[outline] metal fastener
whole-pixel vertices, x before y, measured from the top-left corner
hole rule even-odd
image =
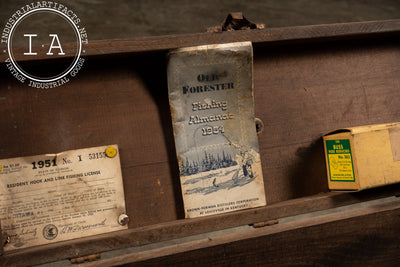
[[[121,214],[118,219],[119,224],[125,226],[123,225],[127,225],[129,221],[129,216],[125,214]]]
[[[255,118],[255,122],[256,130],[257,134],[259,134],[263,131],[264,127],[264,124],[261,119],[257,118]]]

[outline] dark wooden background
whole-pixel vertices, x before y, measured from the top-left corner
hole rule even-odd
[[[328,193],[321,135],[335,129],[360,125],[398,121],[400,116],[400,76],[399,21],[390,23],[301,27],[285,29],[269,29],[261,31],[179,36],[143,39],[135,41],[102,41],[89,43],[85,65],[76,78],[64,86],[48,90],[35,89],[18,83],[2,64],[0,70],[0,104],[1,108],[0,147],[1,158],[34,155],[116,143],[120,146],[127,212],[130,216],[129,233],[118,233],[98,238],[99,242],[83,240],[29,250],[24,256],[42,255],[38,262],[88,254],[95,252],[158,241],[169,238],[249,223],[264,219],[285,216],[357,202],[380,196],[380,191],[334,197]],[[247,40],[254,41],[254,77],[255,115],[264,122],[265,128],[259,136],[260,149],[268,207],[234,214],[196,220],[183,220],[183,209],[167,94],[165,55],[168,49],[182,46]],[[137,37],[134,32],[120,25],[134,25],[150,30],[143,35],[152,34],[151,29],[164,29],[137,20],[136,12],[143,10],[145,4],[132,8],[121,8],[118,19],[112,12],[119,2],[104,13],[95,13],[105,4],[95,1],[71,1],[71,7],[94,19],[88,27],[88,33],[93,32],[96,39]],[[326,13],[335,13],[329,7],[317,9],[308,5],[306,1],[297,1],[295,6],[283,10],[310,19],[303,23],[317,23],[332,22]],[[312,234],[317,238],[333,237],[326,234],[330,227],[316,226],[307,230],[296,230],[275,237],[282,250],[268,249],[269,253],[287,253],[285,239],[293,236],[292,242],[307,242],[302,233]],[[355,234],[349,241],[344,233],[337,235],[339,243],[351,242],[366,237],[359,228],[363,220],[356,219],[334,226],[338,234],[346,223],[353,225],[347,230]],[[388,1],[378,8],[387,19],[397,17],[397,1]],[[342,11],[349,10],[348,20],[363,20],[373,17],[351,16],[366,9],[352,9],[354,4],[338,0]],[[375,229],[398,214],[381,217],[372,215],[368,218],[369,228]],[[218,250],[216,255],[226,249],[238,250],[242,247],[249,247],[254,240],[235,242]],[[389,251],[387,263],[392,263],[394,252],[398,247],[398,239],[391,239],[387,247]],[[375,234],[385,239],[397,234],[397,229],[389,228]],[[190,30],[195,31],[220,23],[226,13],[214,23],[204,20],[202,25]],[[208,252],[197,251],[184,255],[188,260],[206,256]],[[267,251],[262,246],[266,239],[260,237],[257,242],[258,257]],[[280,17],[285,11],[263,5],[281,19],[281,23],[288,23]],[[57,61],[36,62],[42,68],[52,68]],[[155,260],[153,264],[171,263],[178,258]],[[290,259],[300,258],[303,250],[294,250]],[[335,261],[310,261],[303,264],[329,264]],[[269,23],[262,18],[247,16],[252,21]],[[164,14],[157,18],[174,24]],[[382,189],[392,194],[398,187]],[[398,227],[398,220],[393,221],[392,227]],[[247,10],[251,5],[237,5]],[[155,15],[145,21],[153,22]],[[10,257],[19,261],[17,254]],[[367,248],[375,242],[370,239]],[[261,257],[252,263],[261,263]],[[329,246],[321,241],[320,246]],[[255,10],[257,6],[253,5],[250,10]],[[209,264],[203,259],[200,263]]]
[[[0,68],[2,84],[1,90],[2,124],[0,131],[0,152],[2,158],[33,155],[116,143],[120,146],[127,212],[133,218],[128,225],[132,228],[183,219],[183,209],[167,93],[165,50],[142,53],[135,52],[101,56],[97,49],[90,52],[82,70],[74,80],[62,87],[46,90],[32,88],[19,83],[4,68]],[[220,42],[222,38],[250,38],[261,35],[266,41],[254,42],[254,81],[255,115],[264,122],[265,127],[259,138],[261,158],[268,205],[287,200],[327,192],[326,173],[321,135],[333,130],[345,127],[398,121],[400,113],[400,63],[399,39],[395,32],[389,36],[379,33],[362,38],[320,39],[297,41],[298,36],[286,41],[274,41],[272,33],[281,34],[278,38],[284,38],[285,31],[266,31],[248,33],[199,35],[199,42]],[[141,45],[150,50],[169,42],[173,46],[177,39],[172,38],[148,40],[149,46]],[[124,42],[103,42],[95,45],[101,45],[112,54],[124,47]],[[326,28],[308,27],[302,29],[305,36],[326,33]],[[50,68],[58,62],[49,61],[43,62],[37,61],[41,68]],[[343,31],[343,27],[339,25],[331,28],[333,34]],[[377,24],[375,31],[380,31],[389,25],[398,24]],[[192,42],[192,36],[184,37],[179,42]],[[368,28],[365,23],[357,26],[361,28]]]

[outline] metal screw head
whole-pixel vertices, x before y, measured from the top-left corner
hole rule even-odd
[[[119,224],[125,226],[123,225],[127,225],[129,221],[129,216],[125,214],[121,214],[118,219]]]

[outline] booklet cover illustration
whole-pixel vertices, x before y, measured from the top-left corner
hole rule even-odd
[[[177,156],[179,164],[181,184],[186,217],[190,218],[228,212],[266,205],[263,179],[254,118],[253,89],[252,75],[253,61],[252,46],[250,42],[241,42],[226,44],[201,46],[177,49],[169,53],[168,64],[168,83],[170,104]]]

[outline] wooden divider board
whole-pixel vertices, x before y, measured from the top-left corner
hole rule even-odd
[[[76,78],[64,86],[46,90],[31,88],[16,81],[2,63],[0,70],[0,102],[2,109],[2,126],[0,130],[0,158],[7,158],[57,152],[114,143],[119,144],[127,212],[130,217],[128,232],[77,240],[73,242],[34,248],[4,257],[7,262],[21,261],[19,255],[30,255],[30,263],[45,262],[172,238],[181,235],[187,235],[219,229],[351,203],[393,194],[398,191],[398,186],[342,196],[328,193],[321,135],[335,129],[351,126],[399,121],[400,108],[400,51],[399,44],[400,20],[392,21],[313,26],[152,38],[127,41],[108,41],[90,42],[84,66]],[[209,43],[220,43],[247,40],[254,41],[254,77],[255,115],[263,121],[265,126],[259,137],[260,150],[267,201],[271,205],[263,208],[196,220],[183,220],[183,210],[167,94],[165,53],[171,48]],[[57,61],[34,61],[42,68],[51,68]],[[72,245],[77,249],[54,253],[58,248]],[[99,240],[96,244],[89,240]]]

